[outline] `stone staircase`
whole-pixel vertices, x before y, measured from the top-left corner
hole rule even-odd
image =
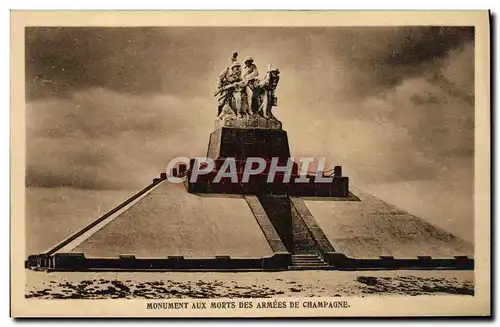
[[[289,267],[290,270],[312,270],[325,269],[329,265],[318,256],[313,254],[297,254],[292,256],[292,263]]]

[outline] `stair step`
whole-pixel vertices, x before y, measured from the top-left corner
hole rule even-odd
[[[328,265],[324,262],[322,263],[313,263],[301,264],[297,264],[293,263],[292,266],[324,266]]]
[[[322,264],[326,262],[323,261],[292,261],[292,264],[295,265],[307,265],[311,264],[320,263]]]
[[[289,266],[288,269],[291,270],[323,270],[330,269],[330,267],[325,265],[326,266]]]
[[[309,255],[305,254],[307,255],[292,255],[292,265],[295,266],[299,265],[302,266],[312,265],[315,266],[326,265],[326,264],[323,260],[323,259],[316,255]]]

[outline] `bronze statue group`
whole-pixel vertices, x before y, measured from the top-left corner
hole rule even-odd
[[[276,119],[272,113],[272,107],[277,105],[277,99],[275,96],[275,92],[279,79],[279,70],[269,65],[266,75],[263,79],[259,79],[259,73],[252,57],[246,57],[243,67],[238,60],[238,53],[234,52],[231,58],[231,64],[220,74],[218,88],[214,95],[218,98],[218,110],[217,117],[221,117],[224,112],[224,107],[227,105],[237,117],[242,117],[246,115],[253,115],[257,114],[268,119]]]

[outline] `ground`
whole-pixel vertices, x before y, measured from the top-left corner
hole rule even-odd
[[[118,273],[106,272],[92,273],[76,272],[61,272],[49,273],[37,271],[26,271],[26,298],[59,299],[143,298],[154,299],[183,298],[258,298],[281,297],[321,297],[411,295],[440,295],[449,294],[474,296],[474,273],[469,271],[316,271],[258,272],[170,272]]]

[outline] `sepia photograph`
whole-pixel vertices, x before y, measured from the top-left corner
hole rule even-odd
[[[160,316],[164,317],[227,316],[404,316],[489,315],[490,271],[489,24],[488,12],[260,12],[74,12],[16,12],[12,14],[13,59],[12,148],[12,254],[13,314],[21,316]],[[85,301],[85,306],[73,304],[76,299]]]

